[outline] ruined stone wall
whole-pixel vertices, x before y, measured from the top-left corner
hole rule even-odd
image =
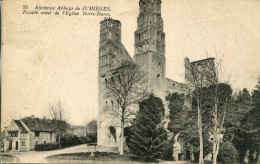
[[[215,59],[216,58],[208,58],[196,61],[190,62],[189,58],[185,58],[185,83],[189,84],[194,90],[194,88],[196,84],[198,87],[205,87],[209,86],[213,84],[213,80],[216,76]],[[195,80],[197,81],[195,85]]]

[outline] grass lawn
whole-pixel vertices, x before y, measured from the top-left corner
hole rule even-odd
[[[85,153],[81,153],[63,154],[53,155],[46,158],[47,161],[51,163],[151,163],[153,162],[148,162],[143,159],[144,158],[139,158],[132,155],[127,154],[123,155],[122,156],[117,153],[99,152],[95,152],[94,154],[96,155],[92,156],[91,157],[91,153],[89,152]]]
[[[160,160],[156,162],[157,161],[146,161],[145,159],[128,154],[122,155],[122,156],[117,153],[100,152],[96,152],[94,156],[93,155],[92,157],[90,152],[86,152],[88,153],[80,153],[62,154],[49,156],[45,159],[50,163],[87,163],[106,164],[129,164],[133,163],[144,164],[150,163],[157,164],[155,163],[170,164],[197,164],[195,163],[191,163],[187,161],[168,161]],[[205,164],[212,164],[212,161],[205,161],[204,160]],[[225,163],[219,163],[218,161],[218,164],[227,164]],[[242,164],[240,163],[235,163],[238,164]]]
[[[20,162],[19,158],[18,158],[14,156],[5,154],[1,154],[1,163],[20,163]]]

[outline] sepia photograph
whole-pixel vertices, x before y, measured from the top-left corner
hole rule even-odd
[[[260,0],[94,0],[1,0],[1,7],[1,113],[1,163],[67,163],[128,164],[132,163],[143,164],[149,163],[172,164],[260,164],[260,17]]]

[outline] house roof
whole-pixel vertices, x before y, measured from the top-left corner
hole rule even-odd
[[[53,121],[48,119],[43,119],[28,117],[24,118],[22,120],[27,127],[32,131],[56,131],[54,125]]]
[[[28,132],[19,120],[14,120],[14,121],[18,126],[21,130],[22,133],[27,133]]]

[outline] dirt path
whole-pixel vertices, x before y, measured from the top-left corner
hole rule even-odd
[[[71,153],[84,152],[89,152],[94,151],[94,146],[90,147],[85,144],[84,145],[80,145],[64,149],[60,150],[47,151],[35,152],[37,151],[21,152],[10,152],[5,154],[8,154],[13,155],[19,158],[22,164],[23,163],[48,163],[45,159],[47,156],[59,154]]]

